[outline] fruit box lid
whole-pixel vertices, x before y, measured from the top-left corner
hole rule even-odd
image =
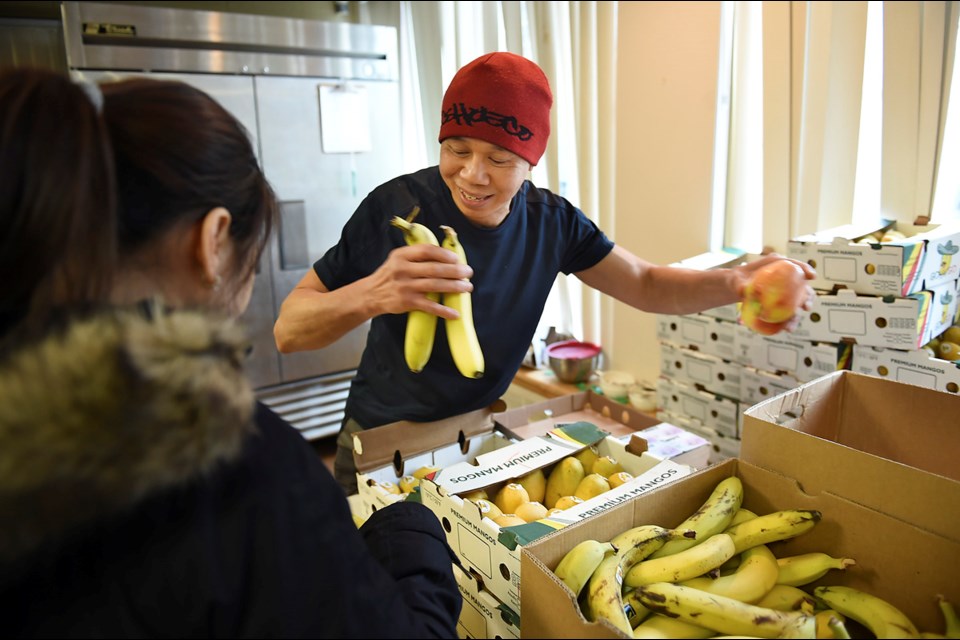
[[[956,417],[960,411],[960,397],[953,394],[849,371],[838,371],[819,378],[753,406],[744,412],[740,457],[747,462],[797,478],[808,493],[830,492],[960,542],[960,464],[960,434]]]
[[[610,434],[587,422],[577,422],[557,428],[545,435],[524,439],[511,445],[479,455],[474,461],[463,461],[444,467],[434,475],[433,482],[450,494],[459,494],[523,475],[548,465],[604,439]]]
[[[469,439],[494,432],[497,428],[493,416],[505,410],[505,404],[501,399],[487,407],[441,420],[429,422],[400,421],[355,433],[353,440],[354,449],[353,454],[358,471],[365,472],[392,463],[401,469],[403,460],[450,444],[459,443],[462,450],[467,451]]]

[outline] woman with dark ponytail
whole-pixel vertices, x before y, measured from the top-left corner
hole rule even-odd
[[[454,637],[462,600],[451,568],[455,559],[436,516],[420,503],[402,502],[376,511],[358,531],[341,488],[300,433],[255,399],[243,368],[248,345],[237,319],[249,302],[257,262],[277,218],[277,203],[243,127],[210,96],[184,83],[143,78],[83,88],[52,72],[22,70],[0,74],[0,255],[6,288],[2,302],[4,348],[0,357],[0,619],[13,637],[365,637]]]

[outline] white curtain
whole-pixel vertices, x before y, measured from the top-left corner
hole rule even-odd
[[[437,163],[441,97],[457,69],[477,57],[490,51],[509,51],[527,57],[542,66],[556,98],[551,116],[552,135],[543,158],[530,174],[533,183],[564,196],[604,228],[612,219],[614,207],[611,181],[614,137],[612,127],[615,112],[616,2],[474,1],[438,2],[402,1],[400,5],[400,65],[406,87],[404,95],[404,137],[411,169]],[[600,295],[582,286],[578,280],[561,275],[552,291],[537,336],[542,339],[551,325],[578,338],[600,340]]]
[[[864,85],[865,46],[867,42],[868,2],[736,2],[729,166],[727,178],[727,243],[752,251],[766,245],[782,251],[788,237],[853,222],[858,164],[876,161],[875,157],[857,157],[871,147],[860,140],[861,110]],[[879,171],[871,188],[878,190],[876,216],[906,222],[931,216],[937,182],[937,171],[945,146],[960,144],[944,137],[957,29],[957,2],[883,1],[882,104],[876,106],[882,113]],[[762,30],[762,89],[757,84],[755,30]],[[738,204],[752,201],[747,191],[762,192],[763,212]],[[762,113],[759,140],[755,123],[743,114]],[[763,16],[760,22],[743,18],[762,5]],[[763,220],[760,232],[756,228],[757,218]]]

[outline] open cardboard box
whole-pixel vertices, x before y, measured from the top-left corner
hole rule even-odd
[[[436,513],[447,533],[448,542],[461,560],[498,600],[520,614],[520,553],[524,545],[555,530],[597,515],[654,488],[690,473],[692,469],[689,463],[706,464],[710,451],[708,441],[690,433],[682,449],[669,449],[674,456],[667,461],[657,457],[657,443],[644,441],[643,434],[650,438],[668,438],[674,445],[678,442],[676,433],[651,416],[591,392],[582,392],[495,414],[493,418],[498,428],[516,439],[514,443],[447,466],[420,483],[421,501]],[[594,445],[600,455],[610,455],[633,475],[634,479],[547,520],[511,527],[500,527],[481,513],[477,505],[461,495],[482,488],[490,495],[503,483],[539,468],[547,475],[559,460],[586,447]]]
[[[380,486],[379,482],[391,482],[397,484],[400,478],[426,466],[444,467],[464,460],[472,460],[483,453],[508,446],[516,440],[498,428],[492,416],[505,409],[505,403],[499,401],[488,407],[437,421],[424,423],[401,421],[357,433],[354,437],[354,458],[357,468],[358,490],[360,516],[367,517],[373,511],[407,497],[389,492]]]
[[[855,559],[858,564],[842,573],[831,572],[813,584],[845,584],[883,597],[905,612],[922,631],[943,631],[943,620],[935,599],[938,593],[955,603],[960,602],[960,485],[957,458],[960,453],[960,434],[954,417],[960,407],[960,398],[944,393],[841,371],[807,384],[746,410],[741,456],[704,469],[594,517],[546,536],[525,547],[520,561],[523,573],[521,637],[623,638],[622,634],[605,622],[588,622],[581,614],[573,596],[552,571],[566,552],[585,539],[607,540],[630,527],[647,524],[675,526],[698,508],[721,479],[735,474],[744,482],[744,507],[760,514],[786,508],[817,509],[823,518],[812,530],[791,540],[769,545],[777,556],[819,551]]]
[[[741,455],[744,459],[769,461],[770,466],[792,477],[804,477],[807,490],[835,492],[851,500],[929,530],[960,543],[960,409],[960,396],[844,370],[822,377],[745,410]],[[811,472],[811,466],[823,472],[818,476]]]
[[[936,226],[899,223],[889,220],[882,220],[875,224],[844,225],[797,237],[787,243],[787,257],[813,265],[817,275],[810,285],[817,289],[830,291],[838,287],[847,288],[860,294],[906,296],[923,287],[922,267],[925,259],[927,233],[936,230]],[[889,229],[904,233],[907,238],[895,242],[863,244],[855,243],[859,238]]]

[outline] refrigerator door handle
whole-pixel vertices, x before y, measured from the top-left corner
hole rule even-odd
[[[279,265],[282,270],[305,270],[311,266],[307,240],[306,209],[304,200],[281,201],[280,227],[278,235],[279,241]]]

